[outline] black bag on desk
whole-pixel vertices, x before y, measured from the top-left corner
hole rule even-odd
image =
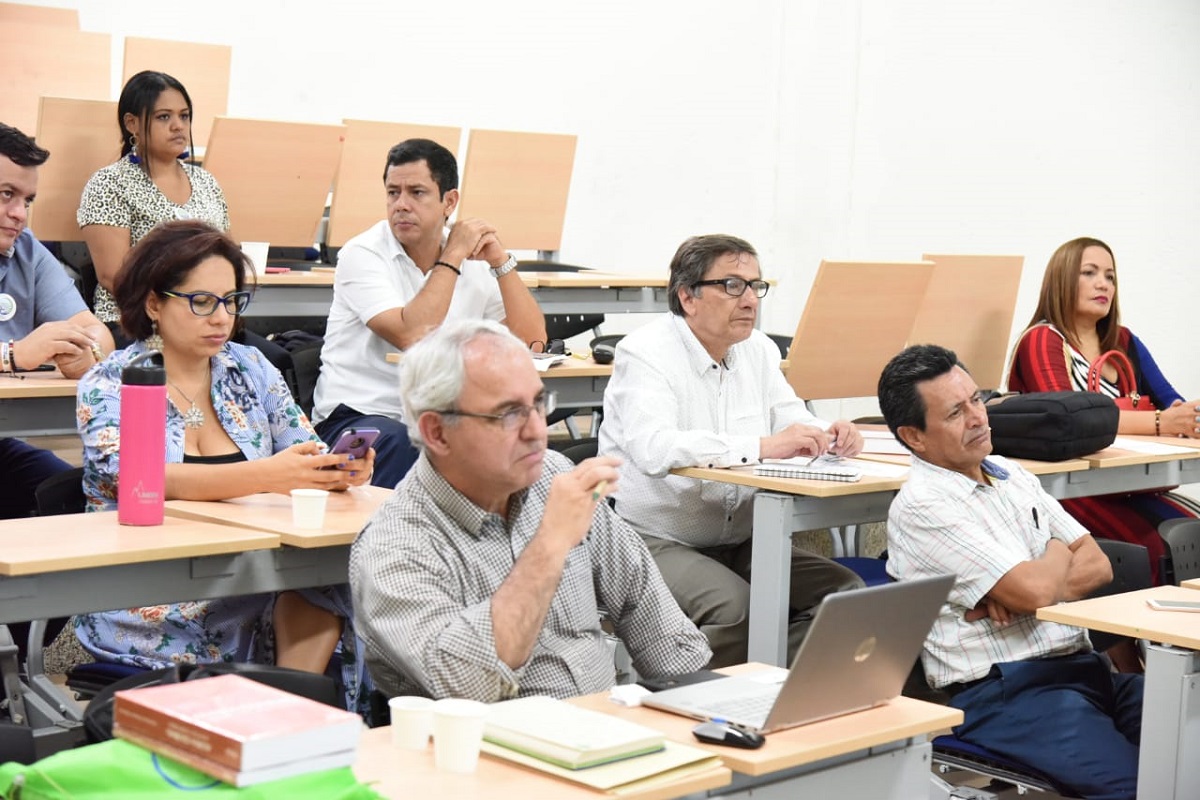
[[[1097,393],[1077,391],[1063,391],[1013,395],[987,407],[994,453],[1005,456],[1048,461],[1058,461],[1080,457],[1108,447],[1116,439],[1119,416],[1118,408],[1110,397]]]

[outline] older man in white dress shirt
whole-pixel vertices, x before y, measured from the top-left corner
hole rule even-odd
[[[862,448],[861,434],[847,421],[828,423],[811,414],[783,377],[777,345],[755,328],[759,301],[767,292],[754,247],[737,237],[712,235],[689,238],[680,247],[670,265],[669,314],[627,335],[618,345],[613,374],[605,393],[599,451],[623,459],[616,511],[641,534],[677,602],[708,638],[715,667],[744,662],[747,648],[753,488],[669,475],[670,469],[693,466],[727,467],[754,463],[762,459],[833,453],[855,456]],[[830,592],[860,587],[863,583],[853,572],[827,559],[802,551],[794,551],[790,587],[789,654],[794,653],[808,628],[813,608]]]

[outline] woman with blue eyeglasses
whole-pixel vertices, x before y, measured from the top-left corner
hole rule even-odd
[[[119,463],[119,402],[122,368],[149,349],[161,350],[167,375],[168,404],[166,424],[167,458],[165,496],[169,499],[218,500],[260,492],[310,488],[337,490],[368,483],[375,455],[353,462],[347,456],[328,454],[279,373],[256,349],[230,342],[235,322],[252,298],[246,284],[249,264],[237,245],[221,232],[200,221],[173,221],[160,225],[146,235],[130,253],[113,289],[124,330],[135,342],[94,367],[78,384],[77,424],[84,443],[84,490],[91,510],[115,509]],[[86,649],[99,659],[152,668],[179,662],[261,661],[323,673],[337,642],[343,643],[345,673],[352,703],[360,700],[347,586],[271,595],[260,595],[82,615],[76,621],[76,632]]]

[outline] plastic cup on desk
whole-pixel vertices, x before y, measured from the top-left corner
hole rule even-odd
[[[433,730],[433,708],[435,701],[429,698],[413,696],[398,696],[389,699],[389,705],[391,724],[392,743],[400,748],[412,750],[422,750],[426,748]]]
[[[329,491],[317,489],[291,489],[293,526],[298,528],[311,529],[319,529],[323,528],[325,512]]]
[[[435,764],[438,770],[457,773],[473,773],[477,765],[487,711],[487,705],[476,701],[461,699],[443,699],[434,702],[433,709]]]

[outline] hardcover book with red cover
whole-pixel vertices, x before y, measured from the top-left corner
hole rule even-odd
[[[316,756],[356,750],[363,725],[362,719],[357,715],[235,675],[224,675],[211,678],[127,690],[115,694],[113,734],[154,750],[153,742],[161,742],[170,747],[169,757],[184,751],[237,772],[252,771]]]

